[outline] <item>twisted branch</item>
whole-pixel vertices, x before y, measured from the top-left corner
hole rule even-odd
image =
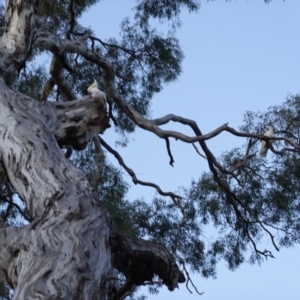
[[[100,142],[103,147],[109,152],[115,156],[119,163],[131,177],[134,184],[139,184],[145,186],[149,186],[155,188],[160,195],[164,196],[168,196],[174,199],[178,198],[178,199],[182,198],[180,196],[175,194],[171,192],[165,192],[157,185],[153,183],[149,182],[142,181],[137,178],[136,175],[133,170],[128,167],[119,153],[108,145],[100,136],[99,138]]]
[[[63,52],[75,53],[79,54],[91,62],[95,63],[103,69],[103,77],[109,103],[115,102],[127,116],[131,120],[139,127],[143,129],[151,132],[167,141],[170,137],[187,143],[192,143],[199,142],[206,158],[209,168],[213,175],[215,181],[224,192],[228,203],[232,206],[238,219],[246,223],[250,222],[240,213],[240,208],[251,217],[251,212],[231,190],[227,182],[220,177],[219,173],[234,175],[233,171],[245,164],[247,160],[251,159],[255,154],[250,154],[251,147],[259,140],[263,140],[270,144],[270,150],[277,154],[282,154],[287,151],[300,152],[300,146],[286,137],[269,137],[259,134],[240,132],[228,126],[228,122],[224,124],[207,134],[203,134],[195,121],[171,114],[165,116],[161,118],[150,120],[145,118],[135,110],[121,97],[116,88],[114,79],[116,74],[113,65],[101,55],[90,49],[83,43],[79,41],[62,40],[49,34],[43,33],[38,33],[35,45],[59,54]],[[250,140],[243,159],[237,165],[233,166],[228,170],[220,164],[207,146],[205,141],[215,137],[222,133],[224,130],[235,136],[254,139],[255,141]],[[137,179],[135,173],[129,168],[125,164],[121,156],[101,139],[100,141],[103,146],[117,158],[119,162],[132,178],[134,183],[154,187],[162,196],[169,196],[173,199],[179,196],[170,193],[166,193],[161,190],[160,187],[152,183],[144,182]],[[168,130],[164,130],[159,127],[172,121],[182,123],[180,124],[189,126],[194,131],[194,136],[189,136],[176,131]],[[270,141],[274,140],[283,141],[292,146],[292,148],[284,148],[280,150],[275,150]],[[270,256],[266,251],[258,253]],[[262,225],[263,231],[267,229]],[[254,249],[258,251],[255,245]]]

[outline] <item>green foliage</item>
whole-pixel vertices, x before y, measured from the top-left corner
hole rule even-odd
[[[251,263],[260,263],[265,253],[257,251],[259,243],[270,237],[266,228],[274,235],[274,242],[283,247],[289,247],[300,241],[299,201],[300,189],[300,160],[296,153],[286,151],[283,156],[270,154],[271,160],[264,160],[256,155],[247,161],[231,175],[218,171],[218,175],[227,185],[236,198],[234,202],[215,180],[210,172],[203,173],[199,180],[192,182],[190,189],[181,192],[183,196],[179,206],[169,199],[156,197],[151,202],[143,199],[128,200],[126,196],[129,187],[123,177],[123,172],[111,164],[105,154],[102,163],[101,181],[94,190],[111,215],[113,226],[119,232],[132,237],[143,237],[165,245],[169,250],[183,258],[193,271],[200,273],[205,277],[216,276],[216,265],[222,258],[226,261],[229,269],[234,270],[247,260]],[[103,41],[95,35],[92,29],[81,26],[78,20],[83,13],[99,0],[55,1],[41,0],[37,11],[37,24],[38,30],[50,32],[62,38],[76,39],[88,32],[91,36],[84,43],[112,62],[116,70],[116,87],[123,98],[143,116],[149,116],[152,97],[163,89],[164,85],[176,80],[181,72],[181,64],[184,57],[174,31],[180,24],[179,16],[182,8],[194,13],[200,8],[200,1],[186,0],[138,0],[135,9],[135,17],[133,22],[126,18],[122,21],[119,39],[113,38]],[[290,96],[282,106],[271,107],[267,113],[247,112],[241,131],[252,133],[263,133],[266,125],[272,125],[277,133],[287,137],[295,143],[299,145],[300,129],[300,96]],[[50,53],[35,48],[26,67],[20,73],[18,77],[10,78],[8,82],[13,89],[39,100],[46,81],[51,77],[44,66],[44,57],[51,61]],[[67,54],[65,57],[72,70],[63,70],[77,97],[84,95],[92,79],[91,74],[100,81],[100,89],[105,89],[101,82],[102,70],[98,67],[75,54]],[[0,215],[7,223],[19,226],[25,222],[26,211],[16,199],[15,192],[8,183],[0,188]],[[88,177],[91,183],[95,181],[96,175],[93,144],[91,142],[84,151],[74,153],[71,159]],[[116,131],[120,133],[120,137],[125,145],[128,134],[134,132],[135,124],[122,113],[117,106],[113,106],[113,113],[117,121]],[[228,169],[240,162],[244,156],[246,146],[225,152],[218,161]],[[153,20],[167,22],[172,30],[165,35],[150,26]],[[57,85],[49,96],[48,101],[67,101]],[[0,298],[9,299],[9,290],[0,281]],[[207,239],[204,230],[213,225],[216,231],[216,237]],[[0,34],[4,28],[4,7],[0,4]],[[279,149],[291,147],[285,141],[275,141],[273,146]],[[261,141],[257,141],[251,149],[251,154],[256,153]],[[157,293],[156,287],[151,287],[150,293]],[[19,208],[11,203],[19,203]],[[143,295],[138,299],[146,299]]]
[[[157,19],[161,22],[169,21],[173,27],[178,27],[181,25],[179,16],[182,8],[186,8],[189,12],[193,12],[197,11],[200,7],[200,1],[186,0],[166,0],[162,1],[158,0],[138,0],[136,8],[136,19],[138,20],[141,27],[149,26],[149,22],[151,18]]]
[[[25,94],[35,99],[40,99],[42,90],[45,83],[46,83],[47,77],[45,68],[42,66],[35,67],[35,66],[31,64],[25,68],[21,73],[19,77],[19,80],[15,80],[12,84],[12,88],[14,88],[14,90],[18,90],[20,93]]]
[[[41,31],[51,32],[51,33],[64,38],[69,35],[69,37],[77,34],[82,31],[82,28],[78,22],[78,18],[80,18],[85,11],[86,11],[99,1],[95,0],[64,1],[56,1],[40,0],[36,12],[37,19],[36,21],[38,29]]]
[[[300,211],[300,174],[299,169],[300,163],[299,154],[285,150],[283,155],[267,154],[270,158],[266,160],[257,155],[252,157],[232,174],[224,174],[219,171],[219,175],[229,188],[235,200],[234,202],[215,180],[212,174],[208,172],[204,173],[197,182],[193,182],[188,196],[198,207],[198,220],[202,227],[212,223],[219,233],[215,239],[210,241],[205,256],[211,257],[213,265],[221,259],[225,260],[229,268],[233,270],[240,266],[248,258],[249,263],[260,263],[265,256],[271,256],[270,251],[280,247],[290,247],[300,242],[300,221],[299,217]],[[300,96],[289,96],[287,100],[282,106],[273,106],[266,113],[258,112],[247,112],[245,116],[245,124],[240,129],[245,132],[254,133],[263,133],[266,125],[274,126],[276,136],[286,136],[295,144],[299,144],[299,128]],[[242,160],[245,154],[245,147],[236,148],[223,154],[219,161],[228,170]],[[275,149],[291,148],[286,141],[277,141],[272,143]],[[274,247],[269,250],[260,250],[265,240],[270,240]],[[257,141],[250,150],[250,155],[257,153],[261,141]]]

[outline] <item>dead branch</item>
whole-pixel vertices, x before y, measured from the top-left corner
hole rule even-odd
[[[119,153],[108,145],[101,137],[99,137],[101,145],[109,152],[115,156],[119,163],[126,171],[131,177],[134,184],[139,184],[145,186],[149,186],[155,188],[160,195],[165,196],[169,196],[173,199],[177,199],[176,198],[180,199],[181,197],[171,192],[163,192],[159,186],[153,183],[149,182],[142,181],[137,178],[136,175],[133,170],[128,167],[125,163],[123,159]]]
[[[82,41],[76,40],[63,40],[51,34],[43,32],[37,32],[34,44],[36,47],[40,47],[48,50],[60,56],[65,52],[79,54],[88,60],[100,66],[103,70],[103,76],[106,86],[106,92],[110,101],[114,101],[131,120],[141,128],[154,133],[161,138],[168,138],[172,137],[187,143],[191,143],[203,141],[210,139],[218,135],[224,131],[226,131],[236,136],[250,138],[254,138],[262,140],[283,140],[299,151],[300,151],[300,146],[285,137],[269,137],[259,134],[240,132],[228,126],[228,123],[224,124],[207,134],[197,134],[194,136],[188,136],[176,131],[163,130],[159,126],[166,124],[171,121],[187,125],[192,128],[194,132],[200,131],[196,122],[192,120],[171,114],[165,116],[154,120],[149,120],[140,115],[140,114],[124,101],[117,91],[114,80],[115,76],[115,70],[112,64],[98,53],[88,48]]]
[[[56,37],[46,33],[38,33],[35,45],[51,51],[54,53],[62,53],[62,51],[79,54],[88,60],[100,66],[103,70],[103,77],[109,102],[115,102],[118,106],[138,127],[151,132],[163,139],[174,138],[187,143],[194,143],[198,141],[207,159],[209,168],[213,175],[215,181],[224,192],[228,202],[233,208],[238,220],[241,220],[247,224],[248,220],[243,215],[245,213],[251,216],[251,212],[231,190],[227,182],[221,178],[219,172],[232,175],[232,171],[225,168],[219,163],[213,154],[206,145],[205,141],[214,137],[226,131],[238,137],[251,138],[261,140],[268,142],[274,140],[283,141],[292,146],[295,152],[300,152],[300,146],[289,139],[285,137],[269,137],[259,134],[240,132],[228,126],[227,123],[206,134],[203,134],[195,121],[171,114],[158,119],[150,120],[145,118],[130,106],[126,102],[120,95],[117,90],[115,84],[115,71],[113,65],[103,57],[79,41],[62,40]],[[180,123],[189,126],[194,132],[195,136],[188,136],[176,131],[164,130],[159,127],[172,121]],[[126,170],[133,178],[133,182],[141,184],[155,187],[159,192],[163,196],[167,195],[172,197],[175,194],[162,192],[158,186],[151,183],[145,183],[137,180],[134,172],[125,165],[118,153],[111,149],[113,153]],[[253,156],[248,153],[252,143],[249,143],[244,158],[240,163],[240,166]],[[270,144],[270,150],[279,155],[280,151],[275,150]],[[281,152],[289,151],[291,148],[284,148]],[[259,252],[263,255],[266,255],[266,252]],[[240,208],[244,211],[241,214]],[[234,170],[238,166],[233,166]]]
[[[189,273],[186,268],[185,263],[183,259],[177,255],[176,257],[182,265],[183,267],[184,272],[187,278],[186,285],[187,290],[192,294],[192,291],[190,289],[188,285],[189,283],[190,282],[195,290],[197,294],[202,295],[205,293],[203,292],[199,292],[197,288],[190,277]]]
[[[166,141],[166,145],[169,157],[170,157],[170,161],[169,163],[173,168],[173,163],[175,162],[172,155],[170,147],[170,143],[168,138],[166,138],[165,141]]]

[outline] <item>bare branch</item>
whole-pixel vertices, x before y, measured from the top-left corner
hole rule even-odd
[[[193,142],[192,144],[195,150],[199,155],[205,159],[208,159],[202,154],[201,154],[197,147]]]
[[[88,60],[99,65],[103,70],[103,76],[109,103],[115,102],[122,111],[138,126],[143,129],[151,132],[163,139],[174,138],[187,143],[192,143],[199,142],[202,149],[207,160],[209,168],[213,175],[215,181],[224,192],[228,203],[232,206],[238,219],[248,224],[247,218],[243,216],[245,213],[251,216],[251,212],[236,195],[232,192],[228,183],[219,175],[219,171],[224,174],[228,174],[232,175],[233,170],[241,166],[254,155],[249,153],[252,144],[252,140],[248,145],[244,158],[238,165],[232,167],[229,171],[219,163],[213,154],[206,145],[205,141],[214,137],[225,131],[229,132],[233,135],[240,137],[257,139],[266,141],[267,143],[273,140],[284,141],[293,147],[293,150],[286,148],[280,151],[275,150],[270,144],[270,150],[277,154],[281,154],[285,151],[289,151],[300,152],[300,146],[292,141],[285,137],[269,137],[259,134],[240,132],[228,126],[227,123],[206,134],[203,134],[195,121],[171,114],[158,119],[150,120],[145,118],[135,110],[121,97],[116,88],[114,80],[115,76],[115,70],[111,63],[94,51],[89,49],[85,44],[75,41],[61,40],[48,34],[38,32],[36,45],[40,45],[44,48],[49,50],[55,53],[59,53],[63,51],[80,54]],[[158,127],[171,121],[178,122],[189,127],[194,131],[194,136],[189,136],[176,131],[164,130]],[[116,156],[120,163],[132,177],[134,182],[155,187],[159,191],[161,191],[159,187],[151,183],[144,183],[136,181],[136,177],[132,170],[127,167],[117,152],[111,152]],[[260,251],[255,248],[257,252],[263,255],[271,256],[270,252]],[[165,196],[168,193],[159,193]],[[242,207],[243,213],[240,210]]]
[[[176,256],[179,261],[182,265],[184,270],[184,272],[187,278],[186,285],[187,290],[192,294],[192,292],[189,287],[188,285],[189,283],[190,282],[195,290],[197,294],[201,295],[200,296],[204,294],[204,292],[199,292],[197,288],[190,277],[189,273],[186,268],[184,260],[181,257],[177,256]]]
[[[159,186],[153,183],[149,182],[145,182],[138,179],[135,174],[133,170],[128,167],[125,163],[123,159],[119,153],[108,145],[101,137],[99,137],[101,145],[106,149],[112,154],[113,154],[118,161],[119,163],[126,171],[131,177],[134,184],[138,184],[146,186],[154,187],[160,195],[165,196],[169,196],[173,199],[179,198],[180,199],[181,197],[171,192],[163,192]]]
[[[169,163],[173,168],[173,163],[175,162],[172,155],[170,147],[170,143],[168,138],[166,138],[165,141],[166,141],[166,145],[169,157],[170,157],[170,161]]]
[[[270,258],[275,258],[272,253],[271,251],[265,249],[264,251],[259,250],[256,245],[256,244],[252,238],[250,234],[247,229],[247,235],[256,253],[257,253],[264,256],[265,258],[272,257]]]
[[[296,149],[300,151],[300,146],[285,137],[269,137],[258,134],[239,132],[225,124],[207,134],[203,135],[195,121],[171,114],[158,119],[150,120],[146,119],[130,106],[124,100],[119,94],[116,89],[114,80],[115,76],[115,71],[112,64],[98,53],[88,48],[83,42],[79,41],[62,40],[57,37],[47,33],[38,32],[35,42],[35,45],[61,55],[63,52],[77,53],[84,57],[88,60],[99,65],[104,71],[103,76],[106,86],[106,90],[108,98],[108,102],[116,102],[125,114],[136,124],[141,128],[149,131],[164,139],[172,137],[187,143],[191,143],[203,141],[210,139],[220,134],[221,132],[226,131],[236,136],[250,138],[254,138],[267,141],[270,140],[283,140],[294,147]],[[175,131],[162,130],[159,126],[166,124],[171,121],[178,122],[192,128],[196,135],[194,136],[188,136]]]
[[[267,232],[271,239],[273,245],[276,250],[279,251],[279,249],[275,241],[274,236],[264,225],[262,221],[258,220],[257,220],[263,229],[263,230]]]
[[[134,57],[135,57],[135,51],[118,45],[114,44],[107,43],[96,37],[92,36],[88,37],[93,41],[97,41],[103,46],[106,48],[109,47],[111,47],[121,50],[126,53]]]
[[[94,42],[97,41],[103,46],[106,48],[109,47],[113,47],[121,50],[135,57],[134,52],[134,51],[114,44],[109,44],[104,42],[100,39],[96,37],[88,35],[90,36],[88,36],[91,40],[92,44],[92,48],[94,51]],[[121,74],[117,71],[116,72],[116,76],[124,80],[125,81],[133,81],[133,79],[126,77]]]

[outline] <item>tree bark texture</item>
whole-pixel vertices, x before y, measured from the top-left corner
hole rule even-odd
[[[16,70],[20,70],[24,64],[30,53],[34,31],[34,0],[6,0],[6,13],[5,30],[0,41],[0,54],[1,58],[0,63],[0,70],[2,75],[8,74]]]
[[[171,291],[179,284],[185,278],[179,269],[173,256],[162,246],[143,240],[131,239],[117,234],[110,228],[109,219],[99,200],[95,197],[91,186],[82,172],[76,168],[65,157],[57,143],[84,146],[92,136],[104,131],[108,126],[106,113],[101,104],[88,97],[64,103],[42,103],[8,89],[4,82],[0,79],[0,149],[2,172],[11,182],[28,208],[32,223],[22,228],[5,227],[0,229],[0,233],[3,237],[0,242],[0,267],[6,279],[15,290],[14,299],[100,299],[113,298],[117,293],[114,288],[113,267],[119,270],[136,285],[152,279],[154,275],[158,275]]]
[[[54,105],[49,104],[45,105],[9,90],[1,80],[0,85],[0,151],[3,164],[10,182],[15,186],[19,194],[26,204],[33,222],[22,229],[20,229],[10,252],[12,262],[5,272],[7,281],[15,288],[15,299],[35,299],[39,294],[42,299],[100,299],[110,291],[109,283],[106,279],[111,277],[112,271],[109,242],[109,226],[107,216],[99,201],[95,197],[91,186],[82,172],[76,168],[65,158],[56,141],[56,134],[58,140],[65,141],[67,136],[70,142],[73,135],[74,139],[84,141],[90,138],[89,134],[80,131],[83,122],[87,129],[91,119],[85,120],[81,116],[83,110],[82,103],[89,104],[89,100],[78,100],[66,104]],[[101,116],[97,115],[96,104],[91,114],[94,130],[101,131]],[[72,127],[72,133],[67,129]]]
[[[123,273],[132,284],[138,285],[158,275],[171,291],[185,280],[174,259],[165,247],[142,240],[131,239],[120,235],[111,228],[109,216],[99,200],[95,196],[92,188],[85,175],[70,162],[61,151],[60,146],[70,145],[75,149],[84,149],[89,140],[106,130],[109,126],[107,113],[103,105],[89,96],[63,103],[41,102],[10,90],[0,77],[0,185],[5,180],[9,180],[26,206],[31,223],[21,228],[5,225],[0,219],[0,273],[14,290],[14,299],[82,299],[86,300],[107,299],[116,299],[126,294],[126,289],[116,291],[113,267]],[[114,87],[114,67],[80,41],[61,40],[47,33],[40,33],[34,29],[34,17],[33,0],[7,0],[5,31],[0,41],[0,75],[4,77],[23,67],[33,46],[46,49],[59,56],[65,52],[76,53],[103,68],[103,75],[110,101],[117,97]],[[70,89],[62,80],[58,80],[66,89]],[[73,97],[73,93],[68,93],[67,98]]]

